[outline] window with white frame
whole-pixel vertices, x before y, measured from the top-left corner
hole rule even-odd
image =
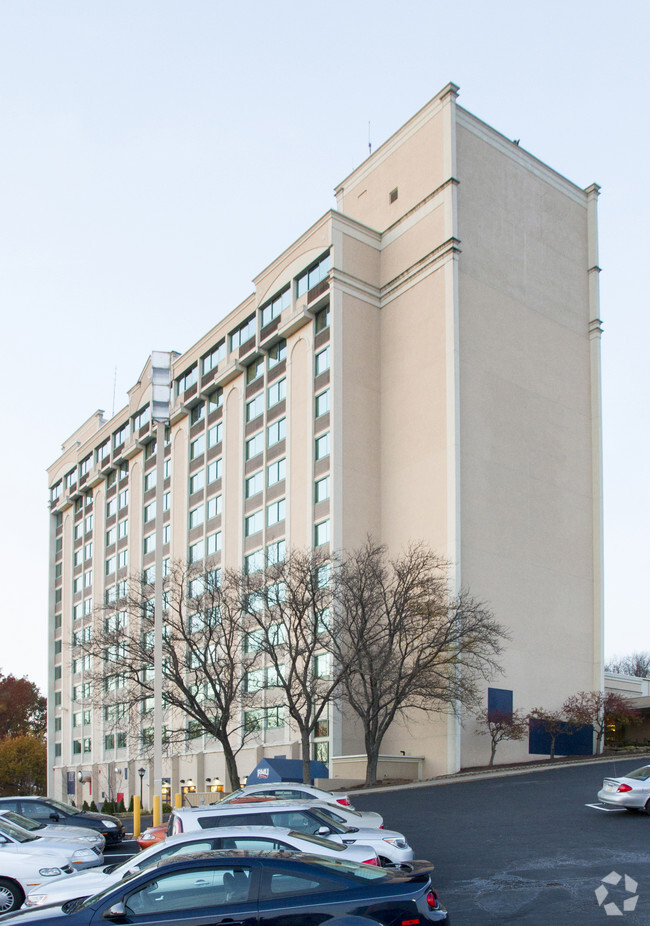
[[[315,375],[317,376],[330,369],[330,350],[328,346],[315,355]]]
[[[328,519],[316,524],[314,528],[314,546],[321,546],[329,543],[330,537],[330,523]]]
[[[327,457],[330,452],[330,434],[329,431],[319,436],[315,439],[315,460],[318,461]]]
[[[329,389],[327,389],[315,396],[315,417],[317,418],[329,412],[330,410],[330,393]]]

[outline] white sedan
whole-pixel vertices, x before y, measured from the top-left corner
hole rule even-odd
[[[343,806],[353,808],[347,794],[339,792],[331,792],[298,782],[280,782],[266,784],[262,783],[249,785],[243,787],[223,798],[219,803],[227,803],[237,802],[249,798],[273,798],[277,800],[326,801],[330,803],[338,803]]]
[[[105,845],[104,836],[99,832],[79,827],[51,826],[34,820],[12,811],[5,811],[0,809],[0,823],[4,820],[13,824],[27,834],[40,840],[40,845],[48,844],[55,846],[61,844],[64,848],[91,849],[93,853],[86,862],[80,861],[75,862],[75,868],[80,869],[103,864],[104,860],[103,852]]]
[[[39,853],[21,852],[20,847],[8,846],[0,843],[0,914],[7,913],[20,907],[29,891],[43,886],[44,883],[55,878],[71,876],[74,870],[65,856],[53,849],[44,849]]]
[[[207,833],[203,831],[168,837],[165,841],[150,847],[120,865],[109,866],[101,870],[83,872],[72,878],[59,878],[30,892],[25,903],[26,908],[46,904],[62,904],[69,900],[93,895],[110,887],[126,877],[170,856],[204,851],[237,849],[247,851],[291,851],[322,855],[350,861],[378,865],[377,855],[373,849],[367,846],[343,846],[320,837],[293,832],[286,828],[246,826],[231,826]]]
[[[67,864],[71,865],[73,870],[77,870],[98,865],[101,859],[88,843],[81,844],[75,840],[65,841],[61,840],[51,841],[43,837],[35,836],[1,816],[0,821],[0,853],[4,856],[11,853],[15,853],[37,857],[52,852],[59,858],[65,858]]]

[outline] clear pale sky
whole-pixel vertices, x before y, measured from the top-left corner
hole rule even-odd
[[[98,408],[120,410],[152,349],[185,349],[253,290],[251,279],[334,203],[333,187],[367,155],[369,130],[374,149],[451,80],[460,86],[459,103],[579,185],[600,184],[600,240],[605,489],[606,653],[650,649],[645,575],[649,550],[650,377],[647,350],[650,334],[648,295],[650,198],[643,184],[648,170],[650,93],[649,66],[650,4],[643,2],[423,2],[258,2],[237,4],[203,0],[0,0],[0,296],[5,394],[2,422],[1,669],[46,685],[48,521],[46,467],[58,457],[61,442]]]

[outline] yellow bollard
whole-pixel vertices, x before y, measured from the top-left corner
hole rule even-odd
[[[161,809],[161,799],[159,795],[154,795],[153,800],[153,826],[157,826],[161,824],[162,820]]]
[[[133,833],[135,839],[141,834],[141,810],[140,797],[134,794],[133,799]]]
[[[182,794],[180,793],[176,793],[175,796],[174,800],[174,804],[175,808],[182,808]]]

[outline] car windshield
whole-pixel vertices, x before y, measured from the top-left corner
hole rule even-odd
[[[338,833],[353,832],[353,830],[349,829],[345,824],[336,822],[332,818],[327,811],[322,808],[314,807],[310,809],[310,813],[317,817],[322,824],[331,828],[335,828]]]
[[[15,825],[3,817],[0,817],[0,834],[17,842],[24,843],[35,841],[41,837],[33,836],[21,828]]]
[[[334,811],[336,810],[340,810],[340,805],[330,805],[329,802],[327,808],[320,808],[330,813],[338,819],[343,820],[347,819],[348,816],[355,816],[361,818],[363,814],[349,807],[345,808],[346,817],[337,816]]]
[[[96,903],[103,900],[112,893],[116,892],[115,902],[117,903],[121,898],[124,885],[137,876],[141,875],[141,871],[134,871],[123,878],[117,886],[113,883],[102,891],[80,901],[72,901],[73,907],[66,906],[64,912],[69,913],[91,906]]]
[[[361,880],[379,880],[390,876],[392,870],[375,866],[338,859],[319,856],[313,860],[320,866],[331,869],[342,875]]]
[[[69,815],[74,815],[81,813],[78,809],[69,804],[65,804],[56,800],[47,798],[46,805],[53,810]]]
[[[623,777],[636,780],[645,780],[650,778],[650,766],[646,766],[637,769],[623,776]]]
[[[31,832],[45,828],[45,824],[36,821],[12,811],[7,811],[0,814],[0,819],[7,820],[26,830]]]
[[[323,837],[298,831],[290,831],[289,835],[319,847],[340,852],[345,852],[347,847],[338,843],[335,843]]]

